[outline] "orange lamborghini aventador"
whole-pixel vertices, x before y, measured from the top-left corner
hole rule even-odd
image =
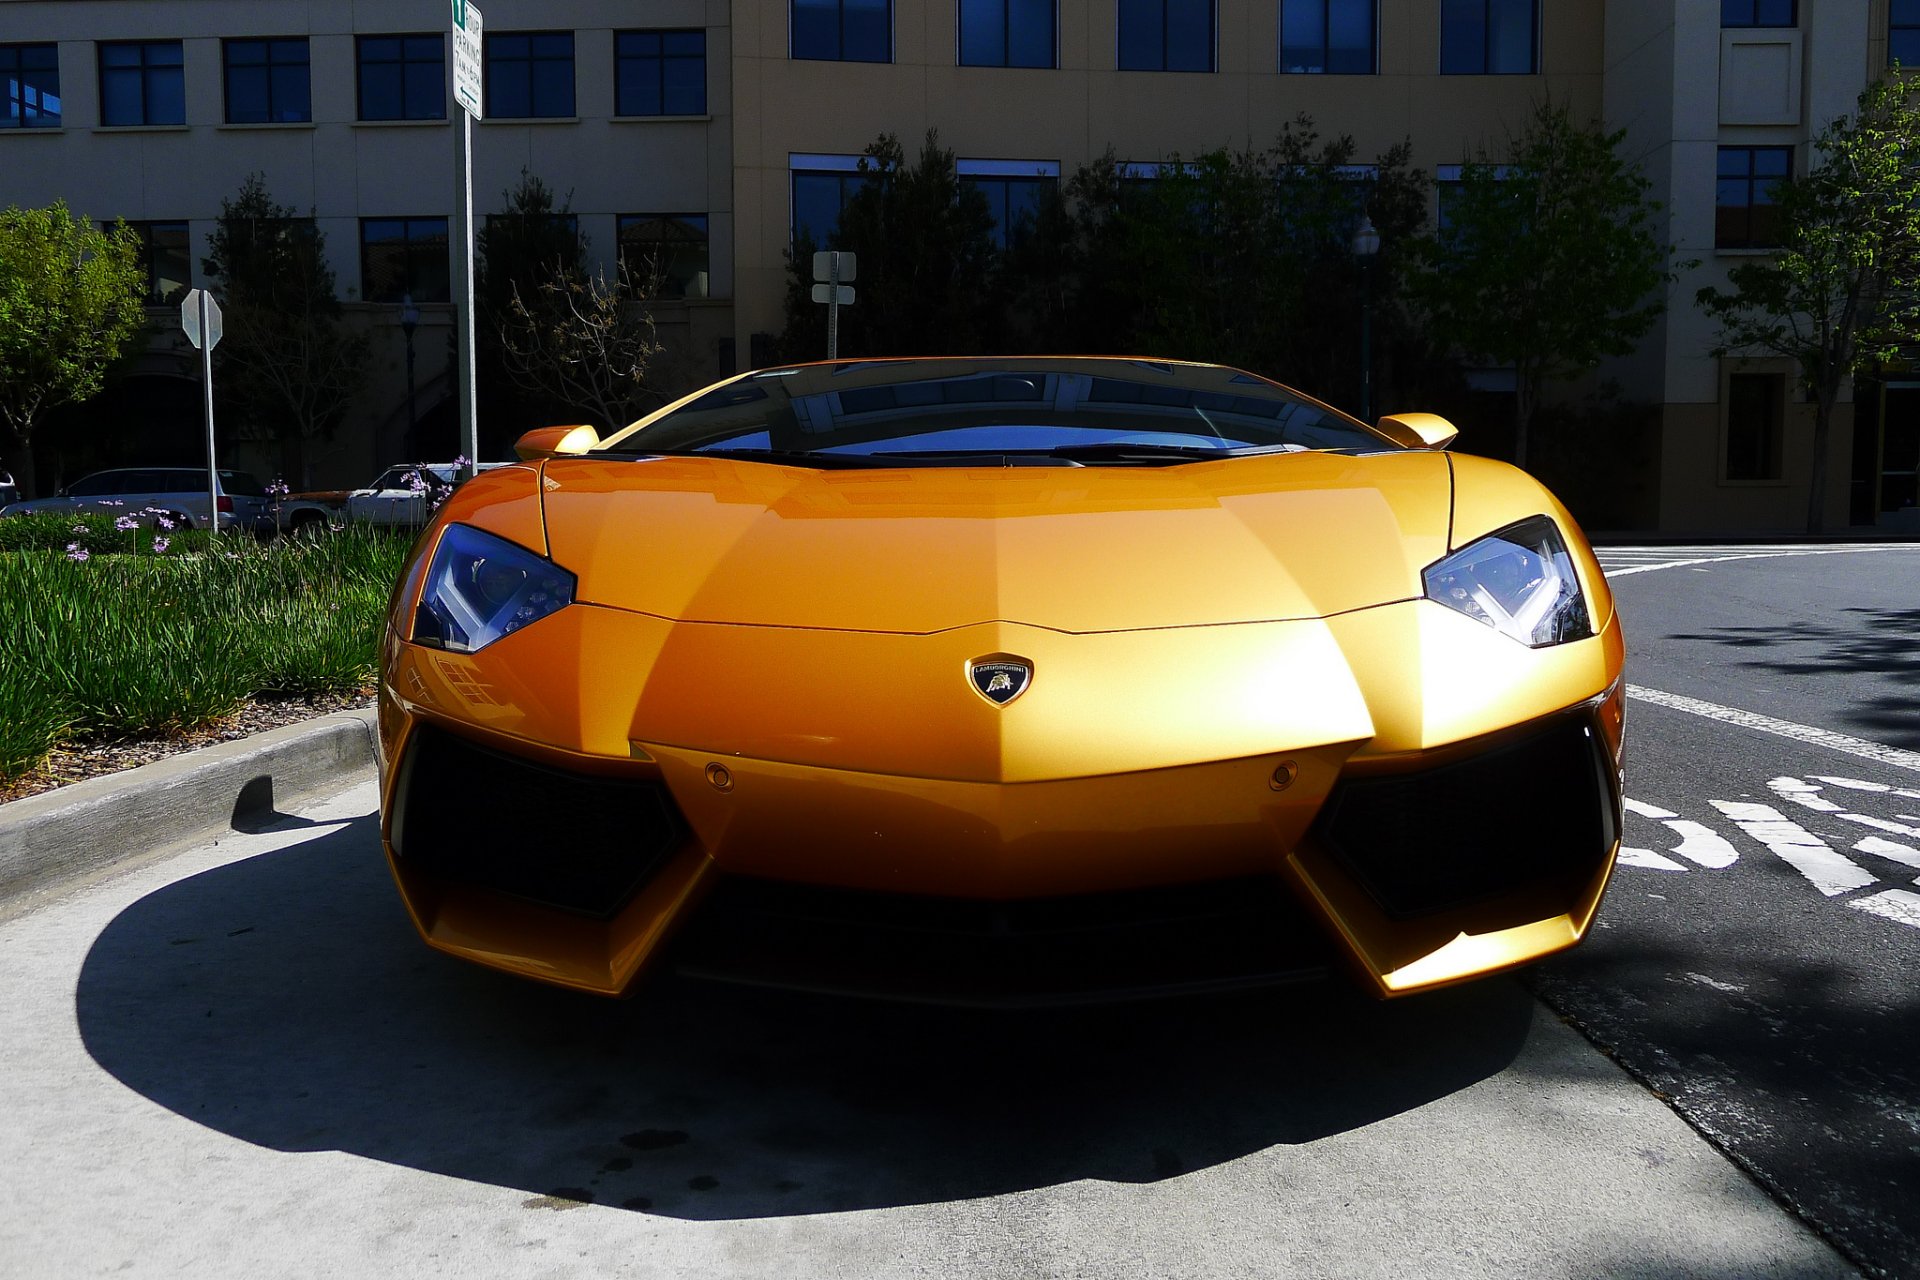
[[[401,895],[426,942],[453,955],[576,989],[622,994],[656,965],[740,981],[965,1003],[1091,1001],[1291,980],[1343,965],[1384,996],[1491,974],[1575,945],[1592,924],[1620,834],[1623,644],[1608,588],[1581,532],[1549,491],[1510,465],[1445,452],[1454,428],[1433,415],[1399,414],[1371,426],[1269,380],[1227,367],[1112,357],[830,362],[762,370],[717,383],[603,440],[589,427],[547,428],[520,441],[523,463],[487,472],[458,490],[430,524],[392,601],[380,685],[384,843]]]

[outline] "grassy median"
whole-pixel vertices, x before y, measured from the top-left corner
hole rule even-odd
[[[30,517],[0,521],[0,784],[34,770],[61,741],[164,737],[216,723],[256,696],[352,693],[372,686],[383,610],[411,543],[409,537],[353,527],[312,541],[277,541],[265,546],[245,537],[167,537],[149,529],[115,529],[112,522]],[[92,534],[76,531],[76,524],[100,525]]]

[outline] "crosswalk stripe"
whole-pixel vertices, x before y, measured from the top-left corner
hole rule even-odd
[[[1831,897],[1876,883],[1877,878],[1771,807],[1762,804],[1713,800],[1712,804],[1750,836],[1767,847],[1797,870],[1824,895]]]

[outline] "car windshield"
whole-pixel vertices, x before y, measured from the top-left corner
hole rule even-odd
[[[1321,449],[1390,450],[1399,447],[1345,415],[1266,379],[1225,367],[1111,359],[1035,359],[846,362],[765,370],[718,387],[659,418],[611,437],[601,451],[638,454],[717,453],[812,465],[908,465],[996,458],[1084,463],[1184,462],[1241,454]]]
[[[265,491],[259,480],[250,473],[235,471],[221,470],[219,474],[221,487],[227,494],[250,497],[265,497]]]

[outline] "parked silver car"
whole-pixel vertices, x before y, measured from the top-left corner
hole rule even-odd
[[[19,490],[13,476],[5,468],[0,468],[0,508],[19,500]]]
[[[20,515],[46,511],[101,512],[131,516],[146,524],[157,518],[147,512],[160,513],[182,528],[208,528],[210,520],[207,470],[187,467],[117,468],[93,473],[63,488],[51,497],[11,503],[0,510],[0,515]],[[274,528],[272,509],[260,480],[248,473],[224,469],[218,473],[218,529],[268,533]]]

